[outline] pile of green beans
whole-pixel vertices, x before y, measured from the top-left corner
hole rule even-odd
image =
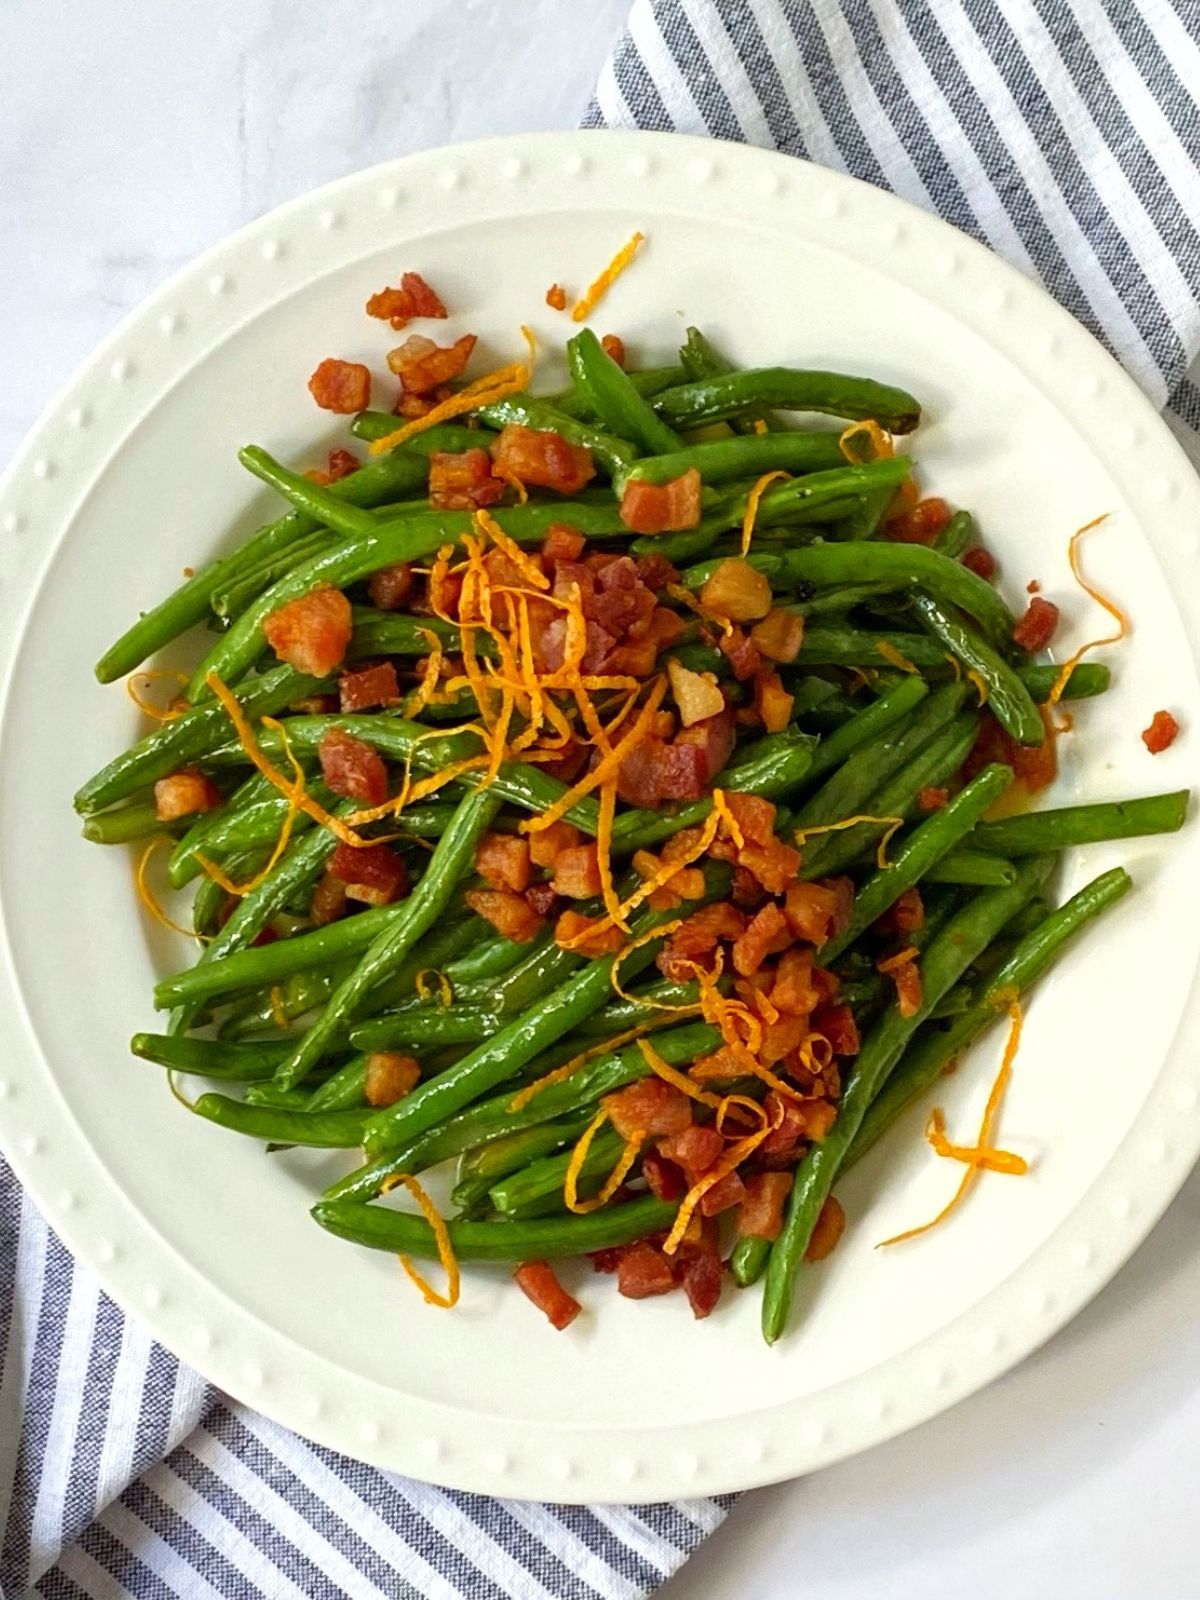
[[[659,1199],[643,1144],[619,1194],[593,1212],[566,1210],[567,1172],[585,1198],[599,1190],[627,1142],[604,1118],[609,1097],[660,1073],[684,1073],[725,1044],[719,995],[744,1006],[752,974],[734,941],[679,970],[662,954],[679,923],[714,906],[784,911],[783,945],[807,949],[825,992],[848,1010],[862,1043],[841,1061],[834,1123],[822,1140],[797,1144],[785,1212],[774,1240],[721,1223],[734,1282],[763,1285],[762,1336],[772,1344],[787,1330],[812,1233],[842,1174],[886,1140],[946,1071],[1133,883],[1113,864],[1057,906],[1052,885],[1066,849],[1176,831],[1186,822],[1188,791],[1027,810],[1022,752],[1050,738],[1041,707],[1061,695],[1084,701],[1110,688],[1108,663],[1078,663],[1068,680],[1014,643],[1015,617],[999,590],[962,562],[982,534],[970,510],[955,510],[926,545],[888,537],[899,494],[912,495],[913,459],[904,452],[857,459],[843,430],[859,421],[907,435],[921,422],[917,398],[877,379],[780,366],[740,369],[693,327],[673,363],[626,371],[587,325],[567,342],[564,393],[513,392],[388,448],[328,485],[249,445],[238,456],[251,478],[280,497],[285,509],[137,619],[95,665],[104,684],[134,671],[199,623],[211,624],[182,707],[79,786],[74,800],[89,842],[162,849],[171,891],[194,883],[192,961],[153,988],[164,1031],[134,1035],[132,1054],[199,1085],[195,1115],[264,1144],[361,1153],[311,1207],[320,1227],[367,1247],[436,1258],[439,1238],[421,1215],[380,1202],[397,1181],[458,1160],[448,1238],[462,1260],[528,1262],[660,1240],[677,1219],[679,1199]],[[429,594],[393,610],[375,575],[404,563],[418,570],[480,529],[473,511],[437,492],[445,456],[502,451],[512,429],[556,436],[566,455],[586,453],[593,480],[569,499],[537,487],[492,508],[510,565],[565,524],[597,555],[631,558],[672,618],[664,742],[688,744],[688,675],[720,688],[733,745],[697,798],[641,806],[569,787],[515,710],[498,767],[465,670],[448,692],[414,694],[434,645],[452,662],[465,651],[460,624]],[[618,900],[688,842],[701,875],[692,898],[650,897],[629,913],[617,950],[589,958],[556,936],[557,869],[534,869],[526,906],[556,905],[524,943],[489,925],[487,840],[520,841],[544,812],[557,809],[584,842],[607,837]],[[264,623],[326,585],[350,601],[343,664],[324,677],[302,672],[269,649]],[[368,821],[323,759],[334,730],[382,761],[390,792],[438,774],[438,791]],[[391,904],[336,904],[340,849],[385,842],[402,858],[407,883]],[[682,479],[691,484],[692,525],[636,535],[625,517]],[[845,913],[818,945],[795,935],[811,883],[835,887]],[[210,810],[175,818],[159,787],[182,771],[209,779]],[[382,663],[397,676],[387,704],[356,711],[344,675]],[[529,632],[531,653],[565,595],[549,547],[527,597],[546,603]],[[724,620],[704,598],[729,562],[756,599],[750,613]],[[739,831],[765,815],[790,870],[781,890]],[[787,1057],[764,1083],[742,1061],[719,1089],[770,1110]],[[479,670],[502,683],[513,657],[496,627],[474,636]],[[902,941],[919,966],[920,999],[904,1005],[884,959]],[[572,682],[557,703],[601,762],[605,751]],[[214,676],[234,692],[258,745],[253,759],[214,692]],[[395,414],[365,410],[349,430],[368,445],[398,430]],[[695,1118],[713,1120],[709,1072],[693,1078]],[[782,714],[765,712],[767,690],[786,697]],[[417,1078],[397,1099],[389,1072]],[[597,676],[605,694],[629,678]]]

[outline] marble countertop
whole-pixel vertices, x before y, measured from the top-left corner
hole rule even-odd
[[[110,326],[180,265],[245,221],[327,180],[398,153],[487,134],[571,126],[578,118],[629,0],[454,0],[360,0],[352,9],[257,0],[123,0],[123,4],[69,6],[62,0],[7,0],[0,105],[0,307],[0,464],[6,460],[44,403]],[[1161,1600],[1200,1593],[1200,1521],[1194,1510],[1200,1473],[1200,1177],[1194,1176],[1148,1242],[1108,1289],[1059,1338],[994,1387],[910,1435],[807,1479],[744,1497],[723,1528],[663,1592],[671,1600],[918,1600],[971,1594],[977,1600]]]

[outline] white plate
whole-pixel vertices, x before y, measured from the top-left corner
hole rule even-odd
[[[53,405],[7,476],[0,509],[0,648],[6,706],[0,738],[0,871],[5,939],[0,1016],[3,1139],[23,1182],[72,1249],[158,1338],[224,1389],[314,1439],[385,1466],[462,1489],[571,1501],[648,1500],[742,1488],[810,1470],[918,1423],[1001,1373],[1052,1333],[1108,1279],[1155,1221],[1200,1151],[1200,1008],[1196,1003],[1198,832],[1077,852],[1065,871],[1064,893],[1119,860],[1133,869],[1138,889],[1036,995],[1003,1124],[1003,1143],[1034,1158],[1027,1179],[986,1178],[954,1221],[922,1242],[882,1253],[875,1242],[937,1210],[956,1177],[924,1147],[918,1110],[842,1188],[852,1224],[832,1261],[805,1275],[795,1330],[771,1351],[758,1338],[758,1294],[730,1294],[712,1320],[694,1324],[680,1296],[636,1305],[580,1272],[587,1315],[561,1337],[497,1273],[471,1268],[455,1315],[425,1308],[389,1260],[322,1234],[306,1205],[348,1158],[301,1151],[276,1157],[179,1111],[157,1070],[127,1057],[127,1035],[152,1023],[150,984],[191,952],[139,916],[125,854],[83,845],[69,802],[74,785],[141,731],[121,688],[97,688],[90,665],[136,610],[269,511],[234,459],[248,440],[303,464],[341,433],[309,402],[304,380],[324,355],[364,358],[380,373],[390,333],[361,313],[365,297],[408,267],[424,271],[491,359],[515,355],[522,321],[559,347],[571,326],[542,303],[551,281],[581,286],[636,225],[650,242],[598,315],[645,359],[667,358],[692,320],[741,361],[838,366],[911,386],[928,410],[916,447],[925,483],[978,511],[1014,605],[1033,576],[1065,607],[1064,645],[1103,632],[1104,619],[1069,583],[1066,536],[1101,511],[1111,515],[1087,547],[1087,568],[1132,611],[1136,638],[1112,654],[1118,684],[1104,700],[1080,706],[1059,797],[1138,794],[1196,782],[1200,699],[1189,641],[1196,639],[1200,487],[1143,395],[1067,314],[978,245],[885,194],[828,171],[751,149],[652,135],[556,133],[414,156],[340,182],[258,221],[181,274],[116,332]],[[973,1128],[1000,1042],[992,1041],[937,1093],[955,1133]],[[1137,736],[1160,704],[1176,710],[1186,731],[1175,749],[1154,761]]]

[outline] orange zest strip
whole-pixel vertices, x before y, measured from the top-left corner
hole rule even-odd
[[[730,1111],[748,1112],[757,1121],[760,1128],[769,1126],[769,1120],[765,1108],[758,1102],[745,1095],[739,1094],[729,1094],[721,1098],[716,1111],[715,1125],[718,1132],[723,1133],[725,1121]]]
[[[431,999],[432,989],[430,979],[435,980],[440,1001],[443,1008],[447,1009],[453,1004],[453,990],[450,981],[444,973],[436,969],[423,969],[416,974],[414,986],[419,998],[426,1000]]]
[[[519,505],[524,505],[528,503],[528,491],[524,483],[514,474],[493,463],[491,470],[492,476],[498,478],[516,492]]]
[[[431,647],[425,662],[420,683],[410,696],[405,706],[405,717],[414,718],[424,707],[432,702],[437,692],[438,683],[444,660],[442,641],[428,629],[419,629],[420,633]]]
[[[741,528],[741,553],[744,557],[749,551],[762,495],[771,483],[789,478],[789,474],[781,470],[774,470],[759,477],[750,490]]]
[[[984,1163],[979,1157],[985,1155],[1009,1155],[992,1148],[992,1131],[1011,1073],[1020,1042],[1024,1015],[1015,991],[1008,994],[1007,1005],[1011,1026],[1000,1068],[994,1081],[982,1116],[976,1145],[957,1189],[947,1204],[928,1222],[882,1241],[878,1249],[913,1239],[935,1228],[949,1216],[967,1195]],[[1015,1167],[1005,1170],[1017,1171]]]
[[[981,1146],[963,1146],[952,1143],[946,1136],[944,1114],[940,1108],[933,1108],[926,1130],[926,1139],[938,1156],[956,1160],[981,1169],[1011,1175],[1024,1175],[1028,1170],[1028,1162],[1020,1154]]]
[[[277,1028],[281,1030],[288,1030],[290,1023],[284,1005],[284,997],[282,988],[278,985],[273,985],[270,991],[270,1006],[273,1020]]]
[[[875,644],[875,651],[880,657],[894,667],[908,674],[919,675],[919,668],[888,640],[882,639]]]
[[[187,675],[181,672],[163,669],[155,669],[132,674],[126,681],[125,687],[130,699],[144,714],[158,721],[163,722],[174,720],[183,714],[184,707],[175,708],[171,705],[161,707],[146,699],[138,687],[139,682],[147,683],[164,679],[173,679],[179,685],[186,685],[188,681]]]
[[[877,970],[883,974],[888,974],[917,959],[920,953],[916,946],[908,946],[897,953],[876,963]]]
[[[978,696],[978,703],[981,707],[987,702],[989,695],[989,686],[978,671],[972,669],[967,671],[966,678],[975,688]]]
[[[1107,513],[1082,526],[1072,535],[1069,546],[1069,560],[1073,576],[1082,589],[1117,622],[1118,628],[1115,634],[1086,642],[1070,655],[1063,664],[1046,702],[1048,708],[1053,708],[1057,704],[1065,690],[1075,668],[1086,653],[1093,649],[1122,641],[1132,629],[1127,614],[1086,579],[1080,566],[1078,548],[1083,536],[1107,519]]]
[[[633,1027],[590,1047],[521,1089],[510,1102],[508,1108],[511,1113],[519,1112],[544,1090],[557,1083],[565,1081],[586,1065],[637,1039],[642,1035],[666,1024],[666,1018],[657,1018]]]
[[[951,668],[955,681],[961,681],[963,673],[961,665],[957,657],[950,653],[946,653],[945,658]]]
[[[617,798],[615,777],[603,783],[600,792],[596,838],[597,855],[602,897],[608,920],[623,932],[628,933],[627,910],[621,903],[614,884],[611,859],[612,837]]]
[[[475,512],[476,525],[489,536],[498,549],[503,552],[532,587],[542,590],[551,588],[550,580],[542,570],[529,556],[505,531],[498,521],[483,508]]]
[[[751,1134],[730,1145],[718,1162],[696,1182],[684,1197],[671,1229],[662,1247],[665,1254],[673,1255],[682,1239],[695,1209],[708,1191],[732,1172],[751,1155],[781,1121],[783,1111],[778,1108],[774,1119]]]
[[[423,416],[415,419],[370,444],[369,453],[373,456],[382,454],[421,432],[484,405],[497,402],[528,387],[532,377],[532,337],[524,327],[522,331],[530,345],[530,358],[528,362],[511,363],[473,381],[434,407]]]
[[[727,637],[732,634],[733,624],[731,620],[707,609],[696,595],[684,585],[669,582],[665,587],[665,592],[671,597],[687,607],[704,620],[721,628],[723,635]]]
[[[171,842],[165,835],[157,835],[149,841],[139,856],[134,875],[136,893],[143,906],[161,925],[174,932],[195,938],[194,930],[183,926],[173,921],[162,908],[146,881],[146,872],[150,859],[157,849]]]
[[[745,837],[735,816],[729,807],[724,789],[714,788],[712,795],[713,814],[724,827],[731,843],[739,850],[745,846]]]
[[[656,1001],[644,1002],[626,992],[620,985],[619,971],[621,964],[633,951],[657,939],[664,939],[680,927],[684,919],[678,918],[655,927],[625,946],[614,956],[610,972],[610,983],[617,996],[630,1004],[649,1004],[663,1013],[695,1012],[695,1006],[680,1006],[664,1004]]]
[[[703,1090],[689,1077],[671,1065],[644,1038],[638,1041],[638,1047],[651,1071],[668,1083],[698,1102],[719,1109],[723,1101],[721,1097]]]
[[[645,237],[640,231],[636,231],[576,302],[571,313],[573,321],[577,323],[585,321],[614,282],[629,265]]]
[[[582,1167],[596,1134],[608,1119],[608,1111],[602,1108],[587,1127],[574,1147],[565,1175],[563,1192],[566,1208],[576,1214],[587,1214],[600,1208],[608,1202],[624,1180],[637,1157],[645,1135],[636,1132],[629,1140],[621,1156],[596,1196],[582,1201],[578,1196],[577,1185]]]
[[[882,870],[888,865],[886,856],[887,848],[895,834],[903,825],[904,818],[896,816],[879,816],[858,814],[835,823],[797,829],[794,834],[795,843],[802,848],[806,839],[823,834],[840,831],[862,823],[886,826],[886,830],[877,847],[876,858],[878,867]]]
[[[892,436],[871,418],[851,423],[839,436],[838,445],[845,459],[852,464],[862,464],[892,456],[894,452]]]
[[[597,788],[616,772],[625,757],[648,737],[656,714],[666,693],[667,681],[661,674],[653,681],[649,695],[633,724],[611,750],[604,755],[594,768],[561,796],[542,815],[523,820],[519,826],[522,832],[541,831],[563,816],[577,801]]]
[[[689,963],[700,987],[700,1010],[705,1021],[719,1030],[723,1041],[743,1071],[765,1083],[782,1097],[798,1101],[810,1098],[782,1079],[760,1061],[757,1054],[762,1044],[762,1025],[743,1002],[722,995],[717,985],[723,966],[723,957],[719,948],[713,972],[706,971],[696,963]]]
[[[438,1213],[431,1199],[416,1178],[406,1174],[392,1175],[380,1189],[384,1193],[401,1183],[416,1200],[435,1237],[439,1259],[448,1279],[445,1294],[434,1289],[414,1266],[408,1256],[401,1254],[398,1258],[406,1274],[421,1292],[427,1304],[448,1310],[457,1304],[460,1293],[460,1272],[445,1222]]]

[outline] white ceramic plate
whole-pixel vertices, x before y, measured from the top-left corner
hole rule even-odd
[[[995,1377],[1049,1336],[1109,1278],[1158,1217],[1200,1150],[1200,1010],[1195,995],[1199,834],[1080,850],[1066,867],[1064,894],[1118,860],[1133,869],[1138,889],[1037,993],[1003,1122],[1003,1143],[1033,1158],[1027,1179],[987,1178],[954,1221],[922,1242],[882,1253],[876,1242],[938,1209],[956,1177],[924,1147],[918,1110],[841,1189],[852,1223],[834,1258],[804,1277],[795,1331],[769,1351],[758,1336],[758,1294],[730,1294],[712,1320],[694,1324],[680,1297],[635,1305],[581,1271],[587,1313],[565,1337],[554,1333],[498,1272],[472,1268],[456,1314],[424,1307],[389,1259],[324,1236],[306,1206],[348,1157],[299,1151],[276,1157],[179,1111],[156,1070],[128,1058],[128,1034],[152,1023],[150,985],[191,953],[139,915],[124,853],[83,845],[69,802],[74,785],[141,731],[121,688],[97,688],[90,665],[135,612],[271,509],[235,463],[236,447],[257,440],[286,460],[313,461],[339,434],[308,400],[304,380],[324,355],[365,359],[380,373],[390,333],[361,313],[365,297],[408,267],[426,272],[487,359],[512,357],[523,321],[560,348],[570,324],[543,305],[549,283],[584,284],[636,225],[650,242],[599,313],[646,360],[668,358],[693,320],[739,360],[841,367],[912,387],[928,409],[916,446],[924,482],[978,512],[1014,605],[1031,577],[1065,606],[1064,644],[1094,636],[1106,621],[1069,583],[1065,541],[1084,520],[1111,513],[1087,547],[1087,567],[1133,613],[1135,638],[1112,655],[1118,684],[1104,700],[1081,705],[1058,798],[1120,796],[1196,783],[1200,725],[1196,672],[1200,487],[1147,401],[1071,317],[981,247],[887,195],[820,168],[750,149],[655,135],[571,134],[508,139],[412,157],[345,180],[260,220],[178,276],[117,331],[54,404],[7,475],[0,506],[0,870],[5,948],[0,986],[0,1113],[6,1150],[37,1202],[74,1251],[157,1337],[224,1389],[312,1438],[388,1467],[463,1489],[572,1501],[647,1500],[742,1488],[809,1470],[912,1426]],[[1000,1044],[995,1040],[937,1092],[955,1132],[973,1129]],[[1137,734],[1167,704],[1186,729],[1175,749],[1151,760]]]

